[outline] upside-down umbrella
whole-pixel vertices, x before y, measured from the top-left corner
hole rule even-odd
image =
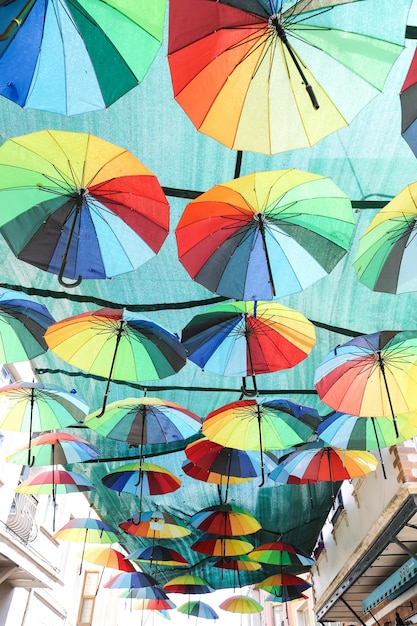
[[[31,464],[31,453],[32,433],[48,431],[58,429],[75,424],[82,421],[88,412],[88,406],[77,395],[75,391],[67,391],[55,385],[46,385],[39,383],[21,382],[23,383],[14,383],[0,388],[0,429],[16,431],[29,431],[28,464]]]
[[[96,447],[86,440],[78,436],[62,432],[52,432],[50,433],[44,433],[37,437],[31,439],[29,446],[25,446],[6,457],[6,461],[22,465],[27,464],[31,466],[63,465],[81,462],[98,457],[99,453]]]
[[[267,591],[279,597],[285,597],[292,593],[296,593],[300,594],[310,588],[312,585],[301,577],[292,574],[280,573],[268,577],[255,585],[255,588]]]
[[[304,443],[314,432],[313,428],[306,423],[318,415],[315,409],[297,404],[284,399],[279,399],[262,402],[255,399],[246,399],[227,404],[211,412],[204,420],[202,431],[206,437],[222,445],[251,450],[259,450],[261,455],[262,477],[261,486],[264,481],[264,466],[262,454],[264,450],[285,449]]]
[[[251,376],[255,382],[255,375],[291,368],[307,357],[315,343],[316,339],[314,326],[306,317],[299,312],[277,303],[265,302],[234,302],[215,306],[194,317],[182,331],[182,342],[186,349],[188,358],[203,369],[226,376]]]
[[[59,282],[66,287],[76,287],[83,278],[103,279],[134,270],[158,252],[169,231],[169,205],[154,174],[125,149],[86,133],[48,130],[43,130],[7,140],[0,148],[0,231],[13,252],[19,259],[58,276]],[[65,282],[65,277],[76,282]]]
[[[179,259],[193,279],[215,293],[239,300],[269,300],[301,291],[328,274],[348,251],[355,227],[355,222],[350,200],[329,178],[295,169],[254,173],[217,185],[190,202],[186,207],[176,228],[176,234]]]
[[[151,564],[168,566],[173,567],[182,567],[191,565],[186,559],[175,550],[159,545],[155,545],[144,548],[139,548],[127,556],[128,559]]]
[[[0,361],[5,364],[30,360],[44,353],[48,348],[44,338],[45,331],[55,321],[45,306],[38,303],[29,296],[23,293],[1,288],[0,293]]]
[[[229,504],[220,504],[204,508],[190,517],[190,524],[202,532],[226,536],[246,535],[255,533],[262,527],[254,516],[244,509],[235,505]]]
[[[417,155],[417,118],[415,109],[415,105],[417,86],[417,49],[414,53],[411,63],[400,92],[400,97],[402,121],[401,130],[402,136],[408,144],[415,155]]]
[[[376,214],[370,224],[360,238],[354,261],[354,267],[360,281],[374,291],[394,294],[415,291],[417,290],[417,282],[415,269],[417,262],[417,247],[416,230],[417,210],[416,206],[417,198],[417,182],[407,186]]]
[[[224,557],[239,556],[237,555],[247,554],[254,548],[253,544],[243,537],[233,536],[234,537],[217,535],[209,533],[205,533],[191,545],[191,549],[197,552],[211,556]]]
[[[246,0],[207,2],[203,0],[175,0],[170,3],[168,56],[175,98],[199,130],[233,149],[271,154],[308,146],[348,124],[353,118],[382,88],[388,73],[401,51],[404,40],[404,33],[390,28],[390,20],[383,21],[383,37],[376,36],[366,7],[351,10],[349,0],[300,1],[284,2],[277,0],[250,2]]]
[[[185,574],[174,578],[163,585],[164,590],[169,593],[198,594],[212,593],[215,590],[201,577],[189,574]]]
[[[314,383],[321,400],[337,411],[359,416],[389,416],[393,418],[396,434],[399,435],[395,415],[412,412],[417,408],[417,330],[387,330],[371,334],[356,337],[344,344],[334,348],[318,367],[315,373]]]
[[[127,519],[119,524],[119,527],[125,532],[132,535],[150,538],[154,540],[165,539],[175,539],[189,535],[191,531],[181,519],[165,511],[154,510],[152,511],[139,511],[137,515]]]
[[[274,541],[268,543],[262,544],[258,546],[248,554],[249,558],[260,563],[264,563],[269,565],[286,566],[295,565],[304,567],[313,565],[315,560],[302,550],[287,542],[279,541]]]
[[[208,604],[199,600],[197,601],[190,601],[183,604],[177,608],[178,611],[189,616],[194,616],[198,619],[199,618],[215,620],[219,617],[215,610]]]
[[[163,34],[166,0],[154,0],[151,5],[133,0],[114,2],[110,0],[93,1],[86,4],[69,0],[21,0],[17,2],[2,2],[0,20],[1,41],[0,54],[0,94],[24,107],[69,115],[106,108],[141,82],[160,47]]]
[[[68,363],[90,373],[108,378],[101,413],[95,417],[101,416],[105,411],[110,384],[112,378],[125,381],[140,381],[157,380],[174,374],[184,366],[186,361],[186,351],[178,339],[164,328],[147,319],[138,319],[124,309],[114,309],[105,308],[64,319],[50,326],[45,334],[46,341],[51,350]]]
[[[263,611],[263,606],[258,602],[254,599],[248,596],[239,595],[235,595],[226,599],[219,604],[220,608],[225,611],[236,613],[246,614],[259,613]]]

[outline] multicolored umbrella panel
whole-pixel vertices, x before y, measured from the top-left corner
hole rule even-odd
[[[111,381],[113,377],[123,381],[142,381],[157,380],[173,375],[186,364],[186,351],[177,338],[167,330],[147,319],[138,319],[124,309],[103,309],[84,313],[62,320],[52,325],[45,334],[45,339],[50,349],[62,359],[72,365],[90,373],[108,378],[101,412],[94,417],[101,417],[105,411]]]
[[[175,539],[189,535],[191,531],[181,519],[167,512],[155,510],[153,511],[141,511],[136,515],[120,523],[119,526],[123,531],[131,535],[149,538],[153,540],[166,539]]]
[[[134,572],[137,570],[134,566],[123,553],[110,546],[93,546],[86,549],[83,554],[84,560],[94,564],[99,565],[104,568],[109,568],[127,572]]]
[[[0,231],[15,255],[20,259],[43,270],[57,275],[61,286],[74,288],[84,279],[105,279],[134,270],[158,253],[169,231],[169,204],[154,174],[125,149],[89,134],[61,131],[44,130],[7,140],[0,148]]]
[[[190,524],[199,530],[214,535],[221,535],[229,537],[240,535],[247,535],[255,533],[260,530],[261,526],[254,516],[244,509],[235,505],[227,504],[215,505],[205,508],[191,516],[190,520]]]
[[[38,303],[29,296],[22,293],[6,289],[0,289],[0,362],[5,364],[26,361],[30,360],[44,353],[48,348],[44,336],[46,329],[55,321],[45,306]]]
[[[287,542],[279,541],[275,541],[263,544],[258,546],[248,554],[249,558],[260,563],[284,567],[293,566],[309,567],[314,564],[314,559],[302,550]]]
[[[121,572],[117,574],[104,584],[104,588],[117,589],[142,590],[144,589],[149,590],[149,595],[154,597],[155,589],[157,589],[157,581],[151,576],[142,572],[137,571],[133,572]]]
[[[6,457],[6,461],[21,465],[40,466],[53,466],[77,463],[96,458],[99,456],[98,449],[85,439],[68,433],[58,432],[44,433],[37,437],[31,439],[29,446],[25,446]]]
[[[417,78],[417,49],[414,53],[411,63],[400,92],[401,111],[402,123],[401,128],[402,136],[410,147],[414,154],[417,156],[417,119],[415,111],[416,90]]]
[[[198,600],[199,601],[190,601],[183,604],[177,608],[179,612],[189,616],[194,616],[198,619],[200,618],[214,620],[218,619],[219,617],[215,610],[208,604]]]
[[[158,611],[165,610],[163,611],[171,610],[177,608],[175,603],[169,599],[158,598],[160,599],[147,599],[139,599],[132,605],[132,610],[147,610]]]
[[[349,249],[355,226],[355,221],[350,200],[329,178],[295,169],[254,173],[217,185],[190,202],[186,207],[176,227],[176,234],[179,259],[193,279],[211,291],[235,300],[270,300],[302,291],[331,272]],[[219,2],[212,6],[219,8]]]
[[[163,34],[166,0],[155,0],[151,3],[135,0],[128,0],[120,4],[106,0],[85,5],[67,0],[56,2],[52,0],[20,0],[16,2],[2,2],[0,29],[3,35],[0,51],[0,94],[23,107],[68,115],[79,114],[108,107],[143,80],[161,45]]]
[[[282,573],[270,576],[255,585],[255,589],[262,589],[269,592],[278,597],[284,597],[289,596],[292,594],[297,594],[301,595],[304,590],[311,588],[311,584],[302,578],[291,574]]]
[[[204,533],[200,538],[191,545],[191,549],[197,552],[215,557],[231,557],[249,553],[254,548],[253,544],[243,537],[218,536],[208,533]]]
[[[156,545],[152,546],[149,546],[145,548],[139,548],[130,554],[125,558],[143,563],[147,563],[151,565],[161,565],[171,567],[189,567],[190,563],[177,551],[160,545]]]
[[[226,599],[219,604],[219,608],[225,611],[236,613],[247,614],[259,613],[263,611],[263,606],[258,602],[254,599],[248,596],[239,595],[235,595]]]
[[[196,594],[204,594],[213,592],[214,590],[203,578],[189,574],[185,574],[174,578],[163,585],[164,590],[169,593]]]
[[[222,0],[214,3],[201,0],[175,0],[170,3],[168,56],[175,98],[199,131],[234,149],[271,154],[311,146],[333,132],[347,125],[366,104],[381,91],[388,73],[402,50],[405,35],[391,28],[387,19],[383,38],[376,38],[367,6],[354,10],[343,2],[310,3],[303,0],[288,3],[277,0],[269,2],[233,2]]]

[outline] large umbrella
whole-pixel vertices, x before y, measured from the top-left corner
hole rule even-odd
[[[211,412],[205,419],[203,423],[203,434],[208,438],[220,444],[248,450],[259,450],[262,456],[264,450],[286,449],[306,442],[314,432],[313,428],[306,423],[318,415],[314,409],[293,403],[284,399],[279,399],[262,402],[255,399],[246,399],[227,404]],[[264,474],[262,470],[262,485],[264,481]],[[260,466],[264,467],[263,458]],[[305,414],[307,419],[302,419]]]
[[[44,353],[48,348],[44,338],[45,331],[55,321],[45,306],[38,303],[30,297],[20,292],[6,289],[0,289],[0,363],[12,363],[30,360]]]
[[[0,49],[0,94],[8,98],[23,107],[48,111],[69,115],[83,113],[107,107],[141,82],[159,49],[162,41],[166,0],[153,0],[152,4],[129,0],[118,2],[103,0],[86,3],[68,0],[20,0],[16,2],[2,2],[0,28],[2,35],[2,45]]]
[[[182,331],[182,341],[187,351],[189,358],[203,369],[226,376],[252,376],[255,385],[255,375],[291,368],[308,356],[316,341],[314,326],[306,317],[297,311],[277,303],[265,302],[234,302],[215,306],[194,317]]]
[[[314,564],[314,559],[302,550],[287,542],[279,541],[274,541],[268,543],[262,544],[258,546],[248,554],[249,558],[260,563],[284,567],[294,565],[304,567],[308,567]]]
[[[219,617],[215,610],[209,605],[201,601],[190,601],[183,604],[177,608],[178,611],[189,616],[194,616],[198,619],[199,618],[215,620]]]
[[[241,507],[230,504],[222,504],[220,505],[214,505],[201,510],[191,516],[190,521],[191,525],[201,531],[212,534],[227,536],[246,535],[255,533],[262,527],[253,515]]]
[[[186,567],[190,565],[188,561],[181,555],[177,551],[167,547],[158,545],[150,546],[144,548],[140,548],[131,553],[127,557],[128,559],[155,565],[161,565],[173,567]]]
[[[112,378],[125,381],[142,381],[157,380],[174,374],[186,364],[186,350],[174,335],[155,323],[143,318],[138,319],[123,309],[112,309],[104,308],[64,319],[50,326],[45,336],[48,345],[60,358],[74,366],[96,375],[107,377],[107,383],[101,413],[95,417],[101,416],[105,411],[110,384]]]
[[[18,258],[58,276],[59,281],[64,287],[77,286],[83,278],[101,279],[132,271],[158,252],[169,231],[169,206],[161,187],[153,173],[125,149],[89,134],[61,131],[44,130],[7,140],[0,148],[0,231],[14,253]],[[64,277],[75,281],[66,282]]]
[[[253,598],[247,596],[239,595],[235,595],[224,600],[218,605],[222,610],[235,613],[248,614],[259,613],[263,611],[263,606]]]
[[[117,589],[149,589],[149,593],[154,597],[154,590],[158,589],[156,580],[151,576],[142,572],[137,571],[133,572],[121,572],[117,574],[104,584],[104,588]]]
[[[283,573],[270,576],[255,585],[255,588],[267,591],[279,597],[284,597],[294,593],[300,594],[311,587],[312,585],[302,578],[291,574]]]
[[[197,552],[215,557],[215,556],[224,558],[225,557],[238,556],[243,554],[247,554],[254,548],[253,544],[243,537],[235,537],[216,535],[208,533],[205,533],[191,545],[191,549]]]
[[[189,535],[191,531],[179,518],[165,511],[153,510],[155,511],[139,511],[138,515],[127,519],[119,524],[119,528],[130,535],[150,538],[154,540],[165,539],[173,539],[183,537]]]
[[[402,49],[403,35],[390,28],[390,19],[384,24],[381,11],[384,39],[378,38],[372,28],[373,22],[365,6],[355,10],[342,6],[350,0],[294,1],[271,0],[267,2],[242,0],[209,2],[203,0],[175,0],[170,3],[170,11],[168,55],[175,98],[185,111],[198,130],[216,139],[230,148],[271,154],[308,146],[348,124],[359,111],[382,89],[387,75]]]
[[[199,196],[187,205],[176,228],[179,259],[192,278],[215,293],[239,300],[270,300],[301,291],[328,274],[346,253],[349,248],[355,225],[350,200],[329,178],[295,169],[254,173],[217,185]]]
[[[382,209],[377,213],[360,239],[354,262],[356,272],[360,281],[371,289],[378,292],[397,293],[417,291],[417,281],[415,269],[417,262],[417,249],[416,228],[417,210],[416,206],[417,198],[417,182],[407,186]]]
[[[417,409],[417,331],[413,330],[407,331],[387,330],[354,338],[346,343],[334,348],[318,367],[315,373],[314,383],[321,400],[337,411],[359,416],[392,416],[397,435],[396,415],[411,412]]]
[[[175,603],[169,599],[157,598],[159,599],[143,598],[138,599],[132,607],[132,610],[150,610],[155,611],[176,609]]]
[[[417,49],[414,53],[411,63],[400,92],[400,96],[402,120],[401,131],[403,137],[408,144],[415,155],[417,155],[417,119],[415,106],[417,90]]]
[[[107,546],[94,546],[87,548],[84,552],[84,560],[104,568],[109,568],[127,572],[132,572],[136,571],[134,566],[123,553],[111,546],[105,545]]]
[[[174,578],[163,585],[164,590],[169,593],[198,594],[212,593],[215,590],[201,577],[189,574],[185,574]]]
[[[70,433],[56,432],[44,433],[37,437],[31,439],[29,446],[25,446],[6,457],[6,461],[22,465],[26,464],[32,466],[63,465],[82,462],[88,460],[99,457],[99,453],[96,447],[86,440]]]
[[[227,502],[228,490],[229,485],[236,485],[253,480],[253,477],[246,477],[244,478],[221,474],[202,467],[189,461],[185,461],[182,465],[182,469],[186,475],[199,481],[217,485],[219,497],[221,502]],[[224,496],[222,492],[223,486],[226,492]]]

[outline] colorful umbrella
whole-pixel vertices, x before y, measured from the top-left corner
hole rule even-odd
[[[169,593],[198,594],[212,593],[215,590],[201,577],[188,574],[175,577],[163,585],[164,590]]]
[[[415,291],[417,290],[417,282],[415,269],[417,262],[416,223],[417,217],[417,182],[404,188],[401,192],[382,209],[378,212],[360,239],[354,262],[356,272],[360,281],[374,291],[394,294]]]
[[[144,548],[140,548],[128,555],[128,559],[156,565],[179,567],[190,566],[189,562],[175,550],[159,545],[155,545],[153,546]]]
[[[236,613],[246,614],[259,613],[263,611],[262,605],[254,599],[247,596],[240,595],[236,595],[228,598],[221,602],[219,605],[220,608],[225,611]]]
[[[354,230],[355,222],[350,200],[329,178],[295,169],[253,173],[216,186],[196,198],[187,205],[176,229],[179,259],[193,279],[215,293],[239,300],[269,300],[301,291],[328,274],[348,251]]]
[[[251,376],[291,368],[307,357],[316,342],[314,325],[299,312],[277,303],[265,302],[235,302],[217,305],[194,317],[182,331],[182,341],[188,353],[188,358],[203,369],[225,376]]]
[[[38,437],[32,438],[29,446],[25,446],[6,457],[6,461],[22,465],[27,464],[31,466],[63,465],[81,462],[98,457],[99,455],[97,448],[84,439],[68,433],[56,432],[44,433]]]
[[[0,363],[12,363],[30,360],[44,353],[48,348],[44,338],[45,331],[55,321],[45,306],[39,304],[30,297],[20,292],[0,288]]]
[[[136,570],[133,564],[118,550],[110,546],[94,546],[87,548],[84,552],[84,560],[100,566],[104,568],[109,568],[127,572],[135,572]]]
[[[219,617],[215,610],[209,605],[201,601],[190,601],[183,604],[177,608],[178,611],[189,616],[194,616],[198,619],[199,618],[216,620]]]
[[[417,50],[416,50],[413,57],[408,71],[401,89],[400,94],[402,121],[402,126],[401,131],[403,137],[408,144],[415,155],[417,156],[417,134],[416,136],[417,127],[416,123],[417,119],[415,110],[415,106],[417,77]]]
[[[396,414],[408,413],[417,409],[417,330],[405,331],[389,330],[357,337],[334,349],[317,368],[314,381],[318,393],[321,400],[337,411],[348,413],[358,416],[392,416],[397,436]]]
[[[330,0],[312,3],[301,0],[289,3],[278,0],[255,2],[221,0],[214,3],[201,0],[175,0],[170,3],[168,56],[175,98],[199,131],[234,149],[272,154],[312,145],[331,133],[347,125],[362,108],[382,89],[387,75],[402,49],[392,30],[384,29],[385,40],[375,36],[365,9],[356,11],[350,20],[348,10],[341,7],[347,0]]]
[[[154,584],[147,586],[128,588],[120,594],[120,597],[123,597],[139,599],[163,599],[168,600],[168,596],[162,588],[156,586],[156,581],[152,578],[148,576],[147,578],[149,578],[154,581]]]
[[[287,603],[285,602],[296,600],[306,600],[309,598],[306,595],[290,589],[291,590],[285,591],[287,590],[281,591],[282,595],[278,596],[272,594],[268,594],[268,596],[263,599],[264,602]]]
[[[122,572],[117,574],[104,584],[104,588],[117,589],[130,589],[128,590],[149,588],[150,595],[154,595],[154,591],[157,587],[157,581],[151,576],[142,572],[136,571],[134,572]]]
[[[0,30],[3,34],[0,52],[0,94],[24,107],[69,115],[106,108],[142,81],[160,47],[163,34],[166,0],[153,0],[152,5],[134,0],[125,0],[121,3],[108,0],[91,2],[86,4],[69,0],[28,0],[24,2],[2,2],[2,9]]]
[[[256,571],[262,567],[260,563],[251,560],[251,558],[247,555],[241,555],[237,557],[229,557],[219,558],[214,561],[213,566],[217,568],[236,571],[236,572],[243,571]]]
[[[101,416],[105,411],[110,384],[112,377],[122,381],[157,380],[174,374],[184,366],[186,361],[186,351],[177,338],[162,327],[146,319],[137,319],[123,309],[109,309],[104,308],[65,319],[50,326],[45,336],[48,346],[61,358],[72,365],[95,375],[108,377],[102,410],[96,417]]]
[[[185,449],[185,453],[187,457],[192,463],[209,472],[218,474],[228,478],[249,479],[260,476],[262,471],[260,455],[258,451],[245,450],[224,446],[213,441],[203,436],[202,438],[187,445]]]
[[[154,610],[158,611],[163,610],[169,610],[177,608],[175,604],[172,600],[160,598],[158,599],[138,599],[136,603],[132,606],[132,610]]]
[[[226,496],[224,497],[224,501],[227,502],[228,485],[240,484],[254,479],[251,477],[241,478],[222,474],[203,468],[196,464],[186,461],[182,464],[182,468],[185,474],[194,479],[204,482],[217,485],[221,502],[223,499],[221,492],[223,486],[226,486]]]
[[[264,563],[269,565],[286,566],[295,565],[304,567],[308,567],[314,564],[314,560],[305,552],[289,543],[280,541],[275,541],[260,545],[247,555],[249,558],[260,563]]]
[[[267,591],[279,597],[285,597],[291,594],[297,593],[297,594],[301,595],[303,591],[309,589],[312,585],[300,577],[290,574],[282,573],[270,576],[255,585],[255,588]]]
[[[231,536],[252,534],[258,531],[261,527],[260,523],[247,511],[241,507],[229,504],[223,504],[207,507],[191,516],[190,521],[191,525],[199,530],[207,533],[221,535],[229,537]]]
[[[249,541],[241,537],[220,536],[207,533],[204,533],[200,538],[191,545],[191,549],[197,552],[211,556],[226,557],[236,556],[249,553],[254,547]]]
[[[211,412],[204,420],[202,431],[206,437],[222,445],[235,447],[240,449],[259,450],[261,454],[261,465],[263,470],[264,466],[262,454],[263,450],[286,449],[303,443],[315,432],[303,419],[304,415],[316,417],[317,413],[314,409],[293,403],[284,399],[279,399],[261,402],[255,399],[246,399],[227,404]],[[262,479],[261,486],[264,482],[264,470],[262,473]]]
[[[156,540],[167,538],[172,539],[183,537],[189,535],[191,531],[179,518],[167,512],[155,510],[156,511],[140,511],[137,516],[130,518],[119,524],[119,528],[131,535],[149,538]]]
[[[169,231],[169,205],[156,177],[127,150],[89,134],[62,131],[44,130],[7,140],[0,148],[0,231],[13,252],[18,258],[39,268],[57,275],[62,286],[71,287],[78,285],[83,278],[103,279],[134,270],[158,252]],[[76,281],[71,283],[64,282],[65,277]]]

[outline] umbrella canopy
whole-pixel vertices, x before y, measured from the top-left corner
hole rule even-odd
[[[397,435],[396,414],[408,413],[417,409],[417,334],[416,330],[406,331],[389,330],[357,337],[335,348],[316,369],[314,383],[321,400],[337,411],[348,413],[359,416],[392,416]]]
[[[160,598],[158,599],[138,599],[136,603],[132,606],[132,610],[151,610],[156,611],[176,609],[176,604],[172,600]]]
[[[32,466],[63,465],[81,462],[98,457],[99,453],[96,447],[86,440],[82,438],[68,433],[56,432],[46,433],[31,439],[30,446],[25,446],[10,455],[6,456],[6,461],[23,465],[28,464]]]
[[[248,557],[253,560],[270,565],[287,566],[291,565],[306,566],[310,566],[314,564],[314,559],[312,558],[302,550],[289,543],[280,541],[275,541],[260,545],[251,552],[249,553]]]
[[[112,526],[101,520],[89,517],[87,518],[73,518],[54,534],[54,538],[65,541],[104,544],[111,544],[119,541],[119,537],[117,531]]]
[[[84,560],[94,564],[102,566],[104,568],[109,568],[127,572],[132,572],[136,571],[134,565],[127,559],[123,553],[110,546],[92,546],[84,550]]]
[[[215,590],[201,577],[188,574],[175,577],[162,586],[164,590],[169,593],[198,594],[212,593]]]
[[[44,338],[45,331],[55,321],[45,306],[39,304],[29,296],[12,290],[0,289],[0,363],[12,363],[30,360],[44,353],[48,348]]]
[[[119,524],[119,528],[131,535],[151,538],[155,540],[164,539],[173,539],[183,537],[189,535],[191,531],[179,518],[167,512],[156,510],[152,511],[140,511],[137,516],[130,518]]]
[[[193,279],[215,293],[239,300],[269,300],[301,291],[328,274],[348,251],[354,230],[355,222],[350,200],[329,178],[294,169],[254,173],[217,185],[190,202],[186,207],[176,228],[176,233],[179,259]]]
[[[360,281],[374,291],[390,293],[403,293],[417,290],[417,280],[415,270],[417,259],[416,224],[417,216],[417,183],[413,183],[405,188],[398,194],[382,209],[378,212],[360,239],[354,262],[356,272]]]
[[[95,488],[95,485],[81,475],[74,472],[61,469],[55,468],[39,472],[21,482],[15,490],[18,493],[26,493],[40,495],[46,494],[54,496],[60,494],[66,494],[76,492],[84,492]]]
[[[275,594],[270,594],[262,601],[266,602],[285,603],[290,601],[297,600],[306,600],[309,598],[306,595],[291,589],[287,591],[286,590],[282,591],[282,595],[278,596],[274,595]]]
[[[65,361],[95,375],[108,377],[102,410],[96,417],[101,416],[105,411],[110,384],[112,377],[122,381],[156,380],[173,375],[186,364],[186,351],[177,338],[162,327],[146,319],[137,319],[123,309],[112,309],[104,308],[95,311],[83,313],[60,321],[50,326],[45,336],[46,341],[51,350]]]
[[[198,465],[188,461],[182,463],[182,469],[186,475],[199,481],[218,485],[219,493],[221,493],[222,486],[226,488],[226,493],[225,502],[227,499],[228,486],[239,484],[253,480],[253,477],[244,477],[244,478],[227,475],[219,473],[203,468]]]
[[[160,47],[162,40],[166,0],[155,0],[152,5],[134,0],[127,0],[121,4],[105,0],[100,2],[94,1],[86,5],[68,0],[30,0],[2,4],[0,31],[3,35],[0,50],[0,94],[24,107],[69,115],[106,108],[141,82]]]
[[[156,600],[160,599],[164,600],[168,600],[168,596],[163,589],[154,584],[149,586],[138,587],[128,588],[120,594],[120,597],[140,599],[151,599]],[[149,579],[154,580],[154,579],[148,576]]]
[[[152,596],[157,586],[157,581],[151,576],[142,572],[136,571],[134,572],[122,572],[117,574],[104,584],[104,588],[117,589],[145,589],[151,588],[149,591]]]
[[[173,492],[181,487],[181,481],[168,470],[161,466],[152,463],[142,462],[141,463],[131,462],[123,465],[113,470],[102,478],[102,483],[107,487],[119,493],[129,493],[140,496],[150,496]]]
[[[254,545],[244,538],[240,537],[219,536],[208,533],[204,533],[200,538],[191,545],[191,549],[197,552],[211,556],[226,557],[236,556],[249,553],[253,549]]]
[[[236,478],[241,479],[250,479],[261,475],[262,470],[261,465],[261,461],[259,452],[250,450],[242,450],[235,448],[221,445],[203,436],[202,438],[188,444],[185,449],[185,453],[188,459],[194,464],[204,470],[228,477],[228,479]]]
[[[255,588],[267,591],[279,597],[287,597],[294,593],[301,595],[303,591],[309,589],[312,585],[300,577],[290,574],[282,573],[270,576],[255,585]]]
[[[188,353],[188,358],[203,369],[227,376],[251,376],[291,368],[307,357],[314,345],[316,338],[313,324],[299,312],[277,303],[265,302],[235,302],[218,305],[194,317],[182,331],[182,341]]]
[[[235,613],[248,614],[259,613],[263,611],[263,606],[258,602],[254,599],[247,596],[240,595],[236,595],[226,599],[219,604],[219,606],[222,610]]]
[[[232,570],[237,572],[242,571],[255,571],[261,568],[263,566],[259,563],[251,560],[251,558],[247,555],[240,555],[237,557],[223,557],[217,558],[213,563],[213,567],[221,569]]]
[[[154,545],[146,548],[140,548],[127,556],[128,559],[151,564],[177,567],[190,566],[189,562],[176,551],[166,547],[158,545]]]
[[[253,534],[259,530],[261,526],[254,516],[244,509],[235,505],[229,504],[222,504],[208,507],[194,514],[190,519],[190,524],[199,530],[207,533],[221,535],[229,537],[232,536]]]
[[[417,90],[417,49],[414,53],[411,63],[400,92],[401,112],[402,122],[401,126],[402,136],[408,144],[415,155],[417,156],[417,119],[415,111],[416,92]]]
[[[127,150],[89,134],[63,131],[45,130],[7,140],[0,148],[0,231],[14,253],[18,258],[39,268],[57,275],[60,283],[65,287],[77,286],[83,278],[103,279],[134,270],[158,252],[169,231],[169,205],[156,177]],[[74,281],[65,283],[64,277]]]
[[[190,601],[183,604],[177,608],[178,611],[189,616],[195,616],[196,618],[211,619],[218,619],[218,615],[214,609],[209,605],[201,601]]]
[[[276,0],[268,2],[227,1],[208,3],[203,0],[174,0],[170,6],[168,55],[175,98],[193,122],[197,129],[233,149],[272,154],[312,145],[331,133],[347,125],[353,118],[382,88],[388,73],[402,49],[386,31],[386,40],[379,39],[367,23],[367,12],[355,13],[357,20],[349,29],[348,8],[343,6],[347,0],[330,0],[312,3],[301,0],[288,3]]]

